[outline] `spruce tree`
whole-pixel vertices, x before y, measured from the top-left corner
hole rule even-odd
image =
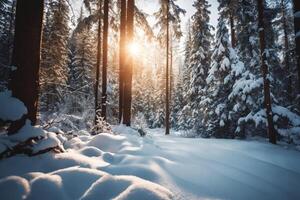
[[[209,8],[210,6],[206,0],[196,0],[193,5],[195,7],[196,11],[192,18],[192,36],[193,40],[191,50],[191,55],[189,68],[190,70],[190,88],[188,92],[188,107],[185,108],[191,109],[192,117],[191,115],[193,128],[198,134],[202,130],[203,126],[202,120],[203,118],[203,107],[199,106],[201,101],[205,100],[206,96],[206,80],[210,64],[211,54],[211,41],[213,40],[213,36],[211,32],[213,28],[209,23],[210,18],[209,15],[210,13]]]
[[[49,1],[47,13],[47,20],[45,26],[45,34],[43,37],[43,42],[41,70],[41,86],[42,102],[45,102],[45,105],[41,105],[41,109],[47,111],[53,111],[57,109],[57,105],[63,102],[63,94],[66,90],[66,86],[68,73],[68,50],[69,30],[70,32],[69,23],[69,8],[67,2],[63,0],[52,0],[54,1]]]
[[[207,99],[203,102],[202,106],[205,106],[207,115],[205,116],[207,129],[206,134],[212,135],[216,137],[229,138],[234,138],[234,133],[235,123],[233,113],[232,111],[234,104],[229,98],[232,88],[235,82],[244,71],[244,66],[242,62],[241,63],[235,51],[232,47],[232,44],[229,38],[229,32],[226,25],[226,19],[224,16],[224,9],[221,3],[219,7],[220,15],[218,22],[216,37],[216,42],[212,56],[212,63],[206,80],[208,87]]]

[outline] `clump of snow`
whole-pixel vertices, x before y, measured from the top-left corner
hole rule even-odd
[[[12,97],[12,95],[11,91],[3,91],[5,92],[0,92],[0,119],[2,119],[4,121],[14,121],[19,119],[25,114],[27,114],[27,109],[24,104],[24,103],[19,100],[16,98]]]
[[[286,117],[290,122],[292,126],[300,126],[300,116],[292,112],[288,109],[284,107],[280,106],[273,106],[272,109],[275,115],[281,116],[282,117]]]
[[[26,195],[28,194],[30,190],[30,186],[27,180],[23,178],[16,176],[9,176],[2,179],[0,179],[0,183],[1,199],[6,200],[16,200],[25,199]]]
[[[35,154],[43,150],[52,149],[50,148],[60,147],[58,148],[63,149],[63,147],[60,140],[57,137],[55,133],[48,132],[46,137],[38,143],[32,147],[33,151],[32,153]]]
[[[11,141],[18,142],[22,142],[26,141],[31,138],[36,138],[45,137],[46,135],[46,131],[45,131],[40,127],[36,126],[32,126],[30,120],[26,120],[26,122],[24,126],[15,134],[8,136]]]
[[[86,147],[82,148],[79,152],[83,155],[90,157],[98,157],[102,155],[103,153],[103,151],[95,147]]]
[[[0,154],[9,148],[13,147],[15,144],[10,141],[6,138],[2,136],[0,139]]]
[[[128,144],[126,138],[127,137],[122,136],[109,134],[105,133],[103,133],[93,137],[92,140],[87,143],[88,146],[91,146],[96,147],[102,150],[102,151],[106,151],[110,152],[115,153],[122,149],[123,148]]]
[[[62,130],[57,127],[54,126],[50,128],[46,131],[53,132],[58,134],[62,134],[63,136],[64,132]]]

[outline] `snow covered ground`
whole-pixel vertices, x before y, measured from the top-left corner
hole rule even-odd
[[[300,199],[300,152],[295,150],[269,144],[264,142],[231,140],[183,138],[175,135],[164,136],[161,129],[151,130],[145,138],[139,137],[137,132],[125,127],[115,127],[115,131],[121,135],[102,134],[95,136],[82,135],[64,143],[67,152],[59,154],[50,153],[29,158],[21,155],[0,161],[0,189],[1,199],[41,199],[45,200],[98,199],[104,200],[109,199],[148,200],[161,199],[262,199],[266,200],[287,199]]]

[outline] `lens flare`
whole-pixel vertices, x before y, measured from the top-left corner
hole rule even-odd
[[[131,55],[135,56],[139,55],[140,51],[140,47],[136,42],[132,42],[128,44],[128,49]]]

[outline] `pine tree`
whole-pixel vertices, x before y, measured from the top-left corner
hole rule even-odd
[[[222,15],[224,18],[224,20],[228,21],[229,26],[230,26],[231,41],[231,45],[234,49],[236,46],[237,41],[236,34],[236,23],[238,8],[239,3],[238,0],[219,0],[219,8],[222,8]]]
[[[71,89],[71,97],[72,95],[71,104],[72,106],[71,113],[82,113],[86,109],[86,105],[81,104],[84,102],[90,101],[93,96],[93,92],[92,85],[94,78],[94,71],[95,59],[93,51],[94,48],[93,43],[93,38],[91,38],[92,31],[87,27],[79,32],[74,32],[71,41],[72,45],[71,46],[71,59],[70,57],[71,62],[69,72],[68,84]]]
[[[157,21],[155,25],[155,27],[159,28],[159,32],[158,33],[157,38],[161,45],[166,47],[166,71],[165,69],[166,76],[165,80],[166,88],[165,86],[166,91],[165,98],[165,112],[166,116],[164,117],[165,119],[166,133],[168,136],[169,132],[170,126],[169,120],[170,110],[170,101],[169,103],[170,97],[170,81],[169,72],[170,74],[169,67],[169,56],[170,49],[169,40],[173,38],[170,37],[170,30],[171,30],[176,38],[180,38],[182,35],[180,23],[181,23],[180,15],[185,14],[185,10],[181,9],[176,3],[176,0],[161,0],[159,1],[160,5],[160,8],[154,15]],[[160,119],[163,117],[159,117]]]
[[[206,80],[210,64],[211,54],[211,42],[213,37],[211,32],[213,28],[209,23],[210,17],[209,18],[210,11],[208,10],[210,6],[206,0],[196,0],[193,5],[196,9],[196,13],[192,17],[192,36],[193,40],[191,50],[191,55],[189,68],[190,72],[190,85],[189,90],[187,95],[188,101],[188,106],[185,108],[191,109],[192,116],[188,116],[192,118],[191,124],[193,125],[193,129],[199,133],[203,127],[201,120],[203,117],[203,111],[200,105],[201,101],[205,100],[206,92]]]
[[[238,136],[243,137],[248,134],[246,126],[250,124],[248,119],[263,108],[263,95],[262,91],[263,85],[263,80],[261,77],[260,69],[259,52],[258,30],[257,15],[258,17],[256,6],[256,1],[252,0],[244,0],[239,6],[237,14],[237,37],[238,41],[237,50],[240,56],[241,61],[244,63],[245,69],[244,73],[242,75],[236,82],[229,97],[235,102],[233,109],[235,117],[234,121],[238,122],[235,132]],[[265,135],[265,131],[261,131],[260,135]],[[257,134],[260,131],[256,131]]]
[[[203,102],[202,106],[205,106],[207,115],[205,117],[207,121],[206,123],[207,129],[206,134],[212,135],[216,137],[229,138],[233,138],[236,124],[233,118],[233,113],[232,111],[234,104],[229,97],[232,88],[236,81],[244,71],[244,65],[239,59],[235,51],[232,47],[229,37],[229,32],[226,26],[226,21],[224,16],[226,9],[225,10],[221,3],[219,7],[220,16],[218,22],[216,37],[216,42],[213,54],[212,55],[212,63],[206,80],[208,87],[208,98]]]
[[[0,81],[0,91],[5,88],[7,88],[9,79],[9,74],[11,70],[11,61],[13,46],[14,27],[15,13],[15,9],[16,1],[14,0],[2,0],[0,6]]]
[[[298,88],[300,92],[300,24],[300,2],[297,0],[293,0],[294,4],[294,24],[295,32],[296,50],[297,62],[298,80]]]
[[[173,33],[176,38],[180,38],[182,36],[181,25],[181,21],[180,17],[181,15],[186,13],[186,11],[178,6],[176,3],[177,0],[161,0],[159,1],[160,7],[158,11],[154,13],[154,15],[156,19],[155,27],[159,29],[158,33],[157,38],[164,47],[167,33],[167,23],[169,23]],[[168,15],[165,14],[168,13]]]
[[[6,66],[11,64],[11,57],[13,42],[13,33],[14,25],[15,7],[16,1],[14,0],[4,0],[0,6],[0,64],[2,65],[6,65]]]
[[[252,5],[258,6],[256,1],[248,0],[239,5],[240,11],[237,16],[238,22],[238,30],[237,34],[239,41],[237,48],[240,53],[241,59],[244,62],[245,70],[242,75],[235,83],[229,98],[236,103],[233,108],[234,121],[238,123],[235,131],[237,135],[243,137],[249,134],[256,135],[266,136],[267,128],[270,128],[270,142],[276,142],[273,132],[278,132],[284,135],[290,135],[293,131],[293,126],[296,125],[290,117],[296,115],[284,107],[282,101],[278,101],[276,89],[272,89],[278,87],[278,91],[282,85],[278,84],[278,77],[275,72],[278,67],[278,49],[275,43],[277,36],[273,26],[272,10],[265,4],[260,3],[260,12],[264,12],[264,16],[258,13],[258,9],[254,9]],[[258,34],[263,31],[268,34],[265,36]],[[271,108],[270,104],[271,100],[273,104]],[[257,22],[260,22],[260,29]],[[262,43],[262,47],[257,45]],[[261,62],[257,59],[261,57]],[[271,127],[274,122],[274,128]]]
[[[286,76],[283,77],[286,77],[284,80],[285,84],[286,83],[284,88],[286,88],[288,99],[290,103],[293,98],[293,79],[292,67],[291,55],[290,50],[291,52],[290,46],[289,33],[292,32],[288,29],[291,29],[291,26],[289,22],[288,16],[287,3],[285,0],[281,0],[280,4],[281,12],[280,11],[281,17],[281,24],[283,32],[283,41],[284,45],[283,49],[284,61],[284,67]]]
[[[41,86],[42,102],[45,102],[45,105],[41,105],[41,110],[49,111],[57,109],[57,105],[63,101],[63,91],[66,91],[66,86],[68,71],[68,53],[69,25],[69,8],[67,2],[62,0],[54,0],[49,2],[48,6],[49,5],[46,16],[47,18],[45,26],[45,34],[43,37],[43,42],[41,70]]]

